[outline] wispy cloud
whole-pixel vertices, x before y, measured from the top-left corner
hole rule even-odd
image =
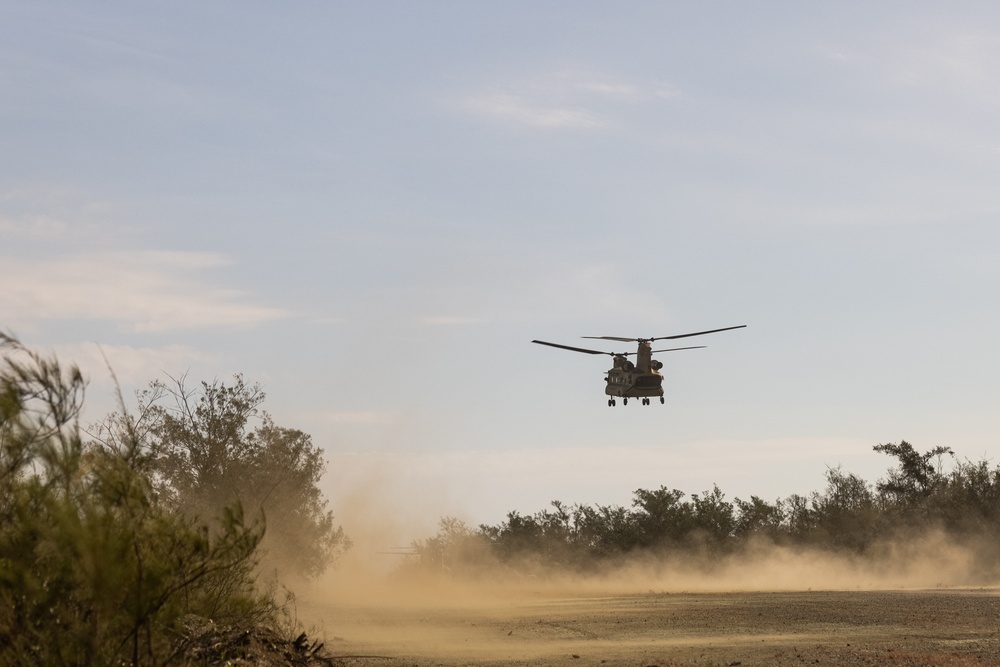
[[[890,62],[897,80],[903,85],[928,89],[946,89],[963,92],[975,97],[987,96],[997,102],[996,89],[1000,79],[1000,66],[997,61],[1000,54],[1000,39],[994,34],[973,29],[949,31],[932,40],[920,44],[910,49],[901,50]]]
[[[1000,35],[974,26],[960,25],[945,27],[936,22],[893,39],[884,39],[882,34],[877,41],[867,46],[828,45],[818,48],[819,56],[855,71],[860,78],[873,77],[881,90],[897,91],[904,90],[940,95],[942,100],[955,99],[964,104],[970,100],[993,105],[1000,104]]]
[[[391,421],[399,417],[388,411],[370,410],[357,410],[353,411],[337,410],[327,410],[325,411],[293,411],[289,413],[295,420],[327,426],[333,425],[354,424],[374,425]]]
[[[639,84],[607,78],[563,72],[557,72],[539,79],[517,82],[464,97],[463,108],[477,115],[494,120],[538,128],[561,129],[587,129],[602,128],[614,125],[615,104],[632,103],[677,97],[676,91],[661,84]]]
[[[64,259],[27,259],[7,256],[0,265],[0,281],[5,287],[0,293],[0,312],[11,313],[17,322],[29,322],[39,319],[74,319],[111,320],[132,331],[149,332],[220,327],[245,327],[285,317],[291,314],[284,309],[254,304],[246,293],[236,290],[206,286],[203,271],[229,264],[227,257],[214,253],[134,251],[72,256]]]
[[[41,320],[109,320],[127,331],[156,332],[221,327],[245,327],[290,315],[284,309],[257,304],[244,292],[213,285],[209,272],[233,264],[229,257],[215,252],[167,251],[128,248],[137,241],[137,226],[122,221],[126,206],[77,189],[48,184],[32,184],[0,191],[0,234],[6,242],[0,248],[0,313],[4,318],[3,325],[20,330],[33,330]]]
[[[636,98],[640,96],[640,91],[636,86],[629,84],[616,83],[596,81],[583,81],[574,86],[581,91],[608,96],[628,98]]]
[[[78,365],[87,377],[103,386],[113,376],[124,387],[138,387],[155,378],[163,379],[164,374],[183,374],[189,367],[210,363],[214,360],[210,355],[188,346],[180,345],[170,345],[163,347],[139,347],[124,345],[108,345],[93,343],[78,343],[76,344],[55,346],[54,351],[59,359],[69,360]]]
[[[129,235],[130,229],[117,221],[122,209],[120,205],[113,202],[90,198],[72,188],[45,186],[27,186],[0,191],[0,233],[5,239],[60,244],[97,239],[122,238]]]
[[[475,324],[483,321],[477,318],[456,316],[429,316],[421,318],[421,323],[428,326],[449,326]]]
[[[669,310],[655,291],[630,284],[628,269],[611,261],[575,266],[554,266],[544,274],[534,277],[531,287],[519,308],[530,310],[539,309],[560,320],[568,320],[576,318],[590,318],[600,312],[604,318],[627,321],[637,313],[644,313],[652,319],[652,313],[658,313],[660,318]]]
[[[542,128],[595,128],[607,125],[607,121],[599,116],[584,109],[549,105],[533,100],[506,93],[494,93],[469,98],[466,102],[466,107],[474,112],[500,120],[518,124]]]

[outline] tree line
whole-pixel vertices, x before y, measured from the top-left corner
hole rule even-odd
[[[483,524],[474,529],[454,517],[442,518],[437,535],[413,543],[420,567],[466,573],[497,562],[522,571],[546,568],[583,572],[619,564],[624,556],[649,556],[696,555],[706,563],[762,543],[822,550],[846,555],[876,557],[892,540],[940,531],[956,542],[974,547],[976,574],[988,579],[1000,573],[1000,468],[987,461],[958,461],[950,447],[938,446],[922,453],[904,439],[898,443],[876,444],[874,450],[892,457],[896,463],[874,485],[838,467],[826,470],[826,486],[823,490],[769,502],[757,497],[728,499],[717,486],[706,492],[690,494],[663,485],[656,489],[636,489],[630,506],[551,503],[550,507],[527,516],[513,510],[498,525]]]
[[[120,396],[120,409],[93,426],[80,425],[86,383],[79,369],[30,350],[9,335],[0,333],[0,665],[134,665],[201,664],[187,651],[196,628],[274,626],[283,622],[283,602],[277,577],[260,577],[265,572],[314,578],[351,545],[316,487],[325,467],[320,451],[303,432],[278,426],[261,407],[266,394],[239,376],[230,384],[211,382],[190,390],[183,379],[152,382],[129,410]]]

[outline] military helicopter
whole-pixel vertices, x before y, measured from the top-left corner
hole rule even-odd
[[[669,336],[645,338],[634,338],[607,336],[586,336],[582,338],[637,343],[637,352],[615,353],[570,346],[533,339],[532,343],[589,354],[606,354],[613,357],[613,367],[607,371],[605,393],[609,396],[608,407],[616,406],[616,397],[621,397],[623,405],[628,405],[628,398],[640,398],[643,405],[649,405],[652,397],[658,396],[661,404],[665,403],[662,386],[663,376],[659,371],[664,365],[650,356],[655,353],[703,348],[707,346],[693,346],[653,350],[651,343],[657,340],[671,340],[702,335],[746,327],[746,325]],[[636,355],[634,363],[626,357]]]

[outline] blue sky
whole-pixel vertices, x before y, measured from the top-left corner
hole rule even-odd
[[[717,483],[728,496],[775,498],[822,488],[825,469],[839,465],[874,481],[891,462],[870,447],[905,438],[921,450],[950,445],[964,459],[996,458],[1000,378],[1000,9],[994,3],[672,3],[510,2],[88,3],[7,1],[0,28],[0,327],[84,367],[91,379],[88,399],[94,419],[114,405],[104,354],[129,393],[166,373],[210,380],[240,373],[264,386],[275,421],[310,433],[331,461],[324,488],[347,527],[376,520],[393,523],[402,539],[426,536],[440,515],[496,524],[508,510],[537,511],[550,501],[628,505],[634,489],[664,486],[700,493]],[[709,348],[662,355],[667,405],[607,408],[602,379],[609,360],[529,344],[534,338],[579,345],[581,336],[662,336],[740,324],[748,328],[701,338]]]

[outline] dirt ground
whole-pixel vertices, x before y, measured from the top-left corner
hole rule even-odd
[[[433,596],[408,598],[404,601],[336,604],[320,596],[301,602],[301,613],[318,625],[330,652],[343,667],[391,667],[479,665],[540,665],[583,667],[587,665],[677,666],[836,665],[949,666],[1000,665],[1000,589],[931,589],[919,590],[667,593],[623,594],[573,596],[560,592],[456,598],[445,603]]]

